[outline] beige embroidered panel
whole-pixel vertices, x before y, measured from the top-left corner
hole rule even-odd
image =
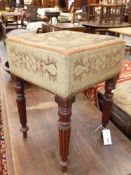
[[[115,75],[119,73],[120,71],[124,55],[124,50],[125,44],[123,40],[116,38],[116,37],[82,33],[70,31],[60,31],[56,32],[52,32],[43,34],[24,33],[15,37],[9,37],[6,41],[9,60],[10,67],[10,71],[20,77],[41,87],[55,94],[65,98],[73,94],[79,93],[79,92],[88,87],[90,87]]]

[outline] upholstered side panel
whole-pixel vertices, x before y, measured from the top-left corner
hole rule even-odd
[[[121,67],[124,56],[124,47],[125,43],[121,40],[115,37],[108,36],[94,35],[76,32],[66,31],[61,31],[59,32],[52,32],[45,34],[33,34],[29,33],[20,35],[16,37],[11,37],[7,39],[7,48],[9,59],[10,71],[18,76],[43,88],[55,94],[65,98],[73,94],[79,93],[81,91],[85,88],[87,88],[114,76],[120,72]]]
[[[55,94],[57,94],[63,97],[63,96],[67,96],[68,92],[67,73],[67,65],[66,61],[65,56],[62,55],[58,53],[45,50],[43,51],[42,49],[38,48],[37,49],[31,46],[27,45],[25,45],[9,41],[7,45],[8,55],[10,59],[9,60],[10,68],[11,72],[20,77],[49,91]]]
[[[70,71],[70,78],[69,76],[70,81],[69,94],[76,93],[85,88],[86,88],[90,87],[110,78],[115,75],[117,75],[120,71],[122,64],[124,56],[124,45],[122,44],[115,44],[117,45],[112,45],[104,47],[97,49],[82,52],[76,55],[76,54],[69,56],[70,64],[70,68],[69,73]]]

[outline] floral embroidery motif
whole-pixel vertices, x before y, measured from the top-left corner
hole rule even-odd
[[[95,54],[91,53],[88,54],[88,58],[87,59],[84,55],[79,58],[79,60],[77,59],[74,64],[73,71],[73,79],[75,80],[80,79],[78,80],[82,80],[84,74],[88,75],[89,76],[91,74],[96,74],[101,73],[105,70],[109,70],[109,68],[115,67],[115,66],[120,64],[121,60],[122,53],[123,51],[121,47],[114,49],[112,49],[112,52],[100,52],[97,54],[96,52]]]
[[[13,65],[18,68],[25,69],[29,70],[27,71],[33,71],[31,72],[36,73],[42,76],[45,76],[43,75],[48,74],[48,76],[50,80],[55,81],[57,78],[57,67],[55,59],[53,58],[47,57],[49,58],[44,59],[38,56],[31,54],[33,55],[29,55],[26,53],[22,52],[22,51],[17,49],[17,51],[13,46],[10,50],[10,51],[12,55],[12,61],[11,59],[12,65]]]

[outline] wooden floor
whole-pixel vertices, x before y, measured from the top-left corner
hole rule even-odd
[[[12,81],[7,73],[3,72],[3,81],[2,81],[5,98],[7,115],[4,119],[6,136],[9,175],[62,175],[62,173],[59,164],[59,156],[58,133],[58,124],[57,105],[54,101],[54,96],[47,92],[30,84],[26,84],[27,113],[28,117],[28,125],[30,129],[28,133],[28,138],[24,140],[22,137],[22,133],[19,130],[20,126],[18,116],[15,98],[15,94]],[[99,131],[96,133],[93,131],[97,128],[101,121],[101,114],[94,106],[94,105],[81,95],[78,95],[76,101],[73,105],[72,122],[72,129],[70,147],[69,165],[67,175],[127,175],[131,174],[131,143],[113,124],[109,123],[109,128],[111,129],[113,144],[110,146],[104,146],[101,137],[101,132]],[[8,130],[9,132],[9,138],[8,135]]]

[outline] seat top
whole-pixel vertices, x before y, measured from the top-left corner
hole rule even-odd
[[[96,35],[81,33],[79,33],[71,31],[56,31],[58,32],[53,32],[42,34],[36,34],[28,33],[28,32],[15,37],[15,36],[9,38],[9,41],[18,42],[22,44],[28,45],[34,47],[41,48],[47,50],[51,50],[51,51],[60,53],[64,55],[69,55],[77,52],[81,52],[86,50],[95,49],[101,47],[105,47],[109,45],[115,45],[119,43],[123,43],[123,41],[122,40],[112,36]]]
[[[71,95],[79,92],[88,87],[90,87],[115,75],[119,73],[124,55],[124,48],[125,44],[123,40],[115,37],[89,34],[82,33],[69,31],[60,31],[58,32],[53,32],[42,34],[37,34],[27,33],[8,38],[6,42],[9,59],[10,71],[18,76],[39,86],[55,94],[65,98]]]

